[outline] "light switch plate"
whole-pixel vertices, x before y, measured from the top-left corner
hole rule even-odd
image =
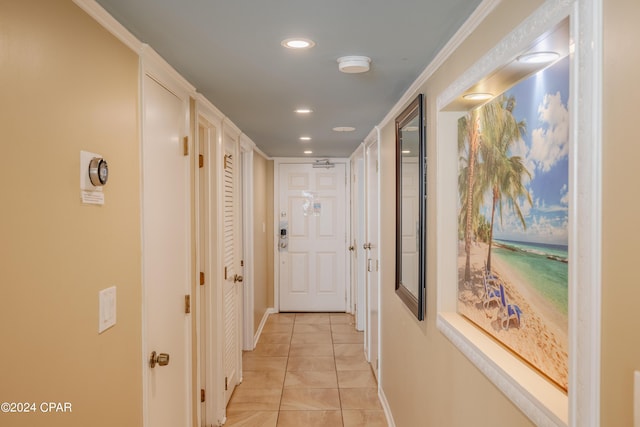
[[[99,292],[99,327],[98,332],[101,333],[107,329],[115,325],[116,321],[116,287],[115,286],[104,289]]]
[[[634,371],[634,391],[633,396],[634,402],[633,406],[634,422],[634,427],[640,427],[640,371]]]

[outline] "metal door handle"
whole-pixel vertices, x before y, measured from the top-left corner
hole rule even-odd
[[[151,353],[150,360],[150,368],[154,368],[157,363],[160,366],[165,366],[169,364],[170,357],[168,353],[163,353],[157,354],[155,350]]]
[[[234,277],[234,283],[241,282],[243,282],[243,276],[241,275],[235,274]]]
[[[353,251],[355,250],[355,246],[353,245],[352,245],[348,247],[349,251]]]
[[[372,248],[372,244],[370,243],[366,243],[364,244],[363,245],[363,249],[368,250],[366,249],[370,249]]]

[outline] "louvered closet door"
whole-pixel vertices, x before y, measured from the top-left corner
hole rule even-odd
[[[225,134],[224,143],[224,193],[223,197],[224,211],[223,235],[224,239],[224,281],[223,290],[224,302],[223,306],[225,343],[224,348],[225,397],[227,404],[239,379],[240,342],[239,337],[239,287],[241,283],[234,280],[241,273],[239,267],[240,257],[238,252],[239,246],[238,242],[240,225],[239,216],[239,204],[240,200],[237,181],[239,164],[237,156],[237,145],[231,136]]]

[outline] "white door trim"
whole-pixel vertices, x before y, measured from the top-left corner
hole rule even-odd
[[[313,164],[315,160],[322,160],[319,158],[273,158],[274,163],[273,174],[274,189],[273,194],[274,199],[273,203],[274,209],[273,239],[274,263],[274,310],[276,313],[280,311],[280,291],[279,280],[280,274],[278,250],[279,233],[280,191],[280,186],[279,173],[281,164]],[[350,185],[346,185],[345,194],[345,213],[346,235],[349,236],[351,232],[350,221],[350,213],[349,200],[351,196]],[[349,177],[351,173],[350,162],[348,158],[331,158],[331,163],[344,164],[346,176]],[[345,284],[350,283],[351,270],[349,263],[346,263],[345,270]],[[346,303],[347,311],[351,303],[350,292],[346,292]]]
[[[383,267],[383,263],[378,262],[376,275],[377,277],[377,325],[376,350],[377,365],[376,369],[378,388],[380,391],[382,382],[382,358],[380,332],[382,323],[381,300],[381,280]],[[376,149],[377,155],[376,159],[377,165],[381,165],[380,152],[380,129],[377,125],[374,132],[370,133],[364,143],[365,165],[365,209],[368,209],[369,201],[369,185],[368,181],[369,173],[368,171],[369,165],[366,154],[368,149],[372,146],[377,145]],[[367,359],[372,364],[376,362],[372,360],[371,341],[369,334],[371,333],[370,316],[371,307],[369,305],[370,299],[368,295],[370,285],[367,277],[366,281],[367,295],[365,298],[367,307],[365,338],[365,347]],[[378,170],[376,174],[377,200],[377,224],[375,224],[376,231],[378,241],[375,249],[377,252],[377,261],[380,257],[380,247],[382,247],[381,236],[381,226],[380,222],[381,214],[380,191],[381,186],[380,179],[381,174]],[[370,216],[367,212],[366,217],[367,226],[365,232],[367,240],[370,244],[368,232]]]
[[[206,242],[198,242],[208,246],[208,256],[205,261],[206,287],[205,297],[209,309],[204,320],[212,334],[206,345],[207,359],[203,361],[198,359],[198,380],[200,376],[201,365],[205,365],[205,384],[199,384],[195,389],[203,388],[207,391],[205,420],[198,414],[198,425],[217,425],[225,422],[225,408],[223,399],[220,392],[224,386],[224,376],[222,372],[221,355],[218,339],[220,332],[220,321],[216,317],[221,310],[222,293],[218,283],[218,278],[221,272],[217,246],[218,242],[218,216],[216,208],[220,204],[217,198],[216,173],[220,160],[220,148],[223,114],[201,95],[196,97],[196,115],[198,124],[203,120],[209,123],[211,127],[215,129],[215,133],[209,140],[209,145],[205,151],[206,182],[207,204],[207,223],[204,227],[208,230]],[[196,323],[199,327],[202,319],[199,318]],[[200,308],[200,301],[197,301],[195,306]],[[202,313],[198,309],[198,317]],[[196,335],[200,336],[199,329]],[[197,265],[201,264],[198,259]]]
[[[367,225],[363,219],[366,213],[365,174],[365,150],[364,143],[361,143],[351,156],[350,161],[351,168],[350,175],[350,185],[351,189],[350,206],[350,224],[351,228],[349,246],[355,247],[350,253],[351,280],[350,289],[352,297],[350,308],[350,312],[355,315],[356,330],[365,330],[366,318],[365,313],[367,306],[365,299],[365,293],[366,279],[365,275],[366,265],[365,257],[366,253],[362,247],[364,243],[364,235],[360,235],[359,228]]]
[[[254,214],[253,157],[253,151],[255,144],[244,134],[240,136],[240,145],[242,161],[242,196],[243,254],[244,266],[243,271],[244,281],[242,285],[243,295],[243,322],[242,335],[243,350],[250,351],[254,349],[254,332],[253,330],[254,320],[254,230],[253,226],[254,220]]]

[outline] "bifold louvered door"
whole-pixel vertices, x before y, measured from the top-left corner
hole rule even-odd
[[[239,380],[240,356],[239,298],[241,282],[237,280],[241,276],[240,265],[239,236],[241,228],[240,213],[240,198],[238,182],[239,172],[238,150],[236,141],[233,136],[225,132],[223,148],[224,152],[223,165],[223,203],[224,207],[223,224],[223,237],[224,241],[223,260],[224,269],[223,292],[224,344],[225,399],[227,404],[232,393]]]

